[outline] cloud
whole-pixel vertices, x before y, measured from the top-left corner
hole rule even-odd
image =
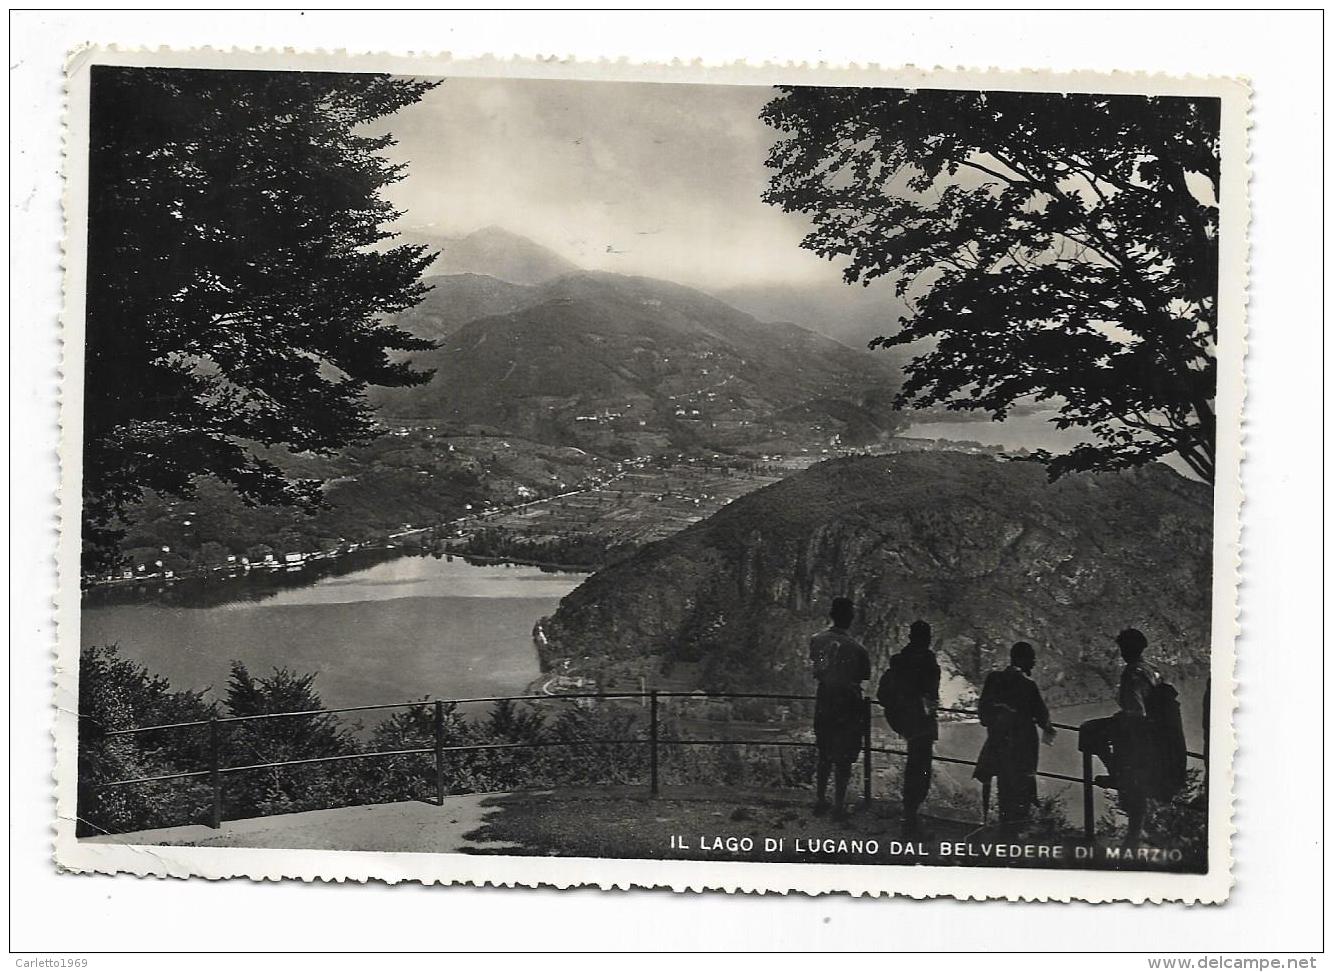
[[[496,224],[536,240],[586,267],[660,277],[706,287],[772,282],[799,283],[838,279],[839,269],[798,248],[809,222],[761,202],[769,171],[763,165],[774,135],[757,117],[773,89],[755,86],[619,83],[498,79],[448,79],[418,103],[384,120],[399,142],[387,154],[408,164],[407,177],[389,190],[390,198],[407,213],[398,227],[459,234]]]

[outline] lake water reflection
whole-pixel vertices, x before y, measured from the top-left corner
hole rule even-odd
[[[386,560],[382,552],[332,567],[323,576],[295,573],[183,582],[162,591],[98,593],[84,598],[81,645],[120,644],[121,654],[170,679],[175,688],[209,689],[215,697],[225,690],[231,660],[242,660],[255,675],[283,666],[300,673],[318,673],[315,687],[329,707],[385,703],[427,696],[458,697],[519,694],[540,675],[532,633],[535,620],[554,611],[559,601],[587,575],[515,565],[475,565],[459,558],[397,556]]]
[[[1022,413],[1012,413],[1002,423],[980,418],[969,421],[924,421],[911,423],[899,434],[904,437],[978,443],[984,446],[996,446],[1007,449],[1045,450],[1055,455],[1067,452],[1077,445],[1094,440],[1088,430],[1079,428],[1060,429],[1052,422],[1057,413],[1048,409]],[[1177,456],[1169,455],[1160,460],[1187,478],[1197,478]]]

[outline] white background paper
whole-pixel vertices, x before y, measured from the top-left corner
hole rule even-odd
[[[11,428],[10,947],[29,956],[105,950],[216,949],[643,949],[647,948],[1080,950],[1126,948],[1199,955],[1233,951],[1316,951],[1322,947],[1322,713],[1321,552],[1322,210],[1321,13],[1198,12],[1065,12],[416,14],[161,12],[11,13],[11,399]],[[1242,626],[1239,656],[1237,888],[1221,908],[1032,905],[609,893],[157,881],[56,875],[50,863],[50,711],[58,346],[61,69],[65,52],[84,42],[142,46],[282,47],[560,56],[812,62],[1149,71],[1247,76],[1254,84],[1252,264]],[[139,964],[95,957],[91,968]]]

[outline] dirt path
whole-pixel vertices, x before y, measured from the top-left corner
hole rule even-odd
[[[426,802],[406,802],[313,811],[225,822],[220,830],[191,826],[91,838],[92,842],[148,845],[270,848],[660,858],[857,861],[865,856],[862,850],[843,852],[836,841],[877,841],[886,848],[900,836],[894,814],[883,804],[866,809],[856,806],[850,820],[840,824],[812,814],[810,793],[798,790],[746,790],[699,786],[668,788],[655,799],[643,787],[607,786],[559,790],[449,796],[442,808]],[[936,829],[953,839],[962,838],[973,825],[940,821]],[[824,841],[830,852],[805,853],[812,841]],[[765,850],[765,838],[782,841],[782,848]],[[747,838],[754,845],[749,852],[740,847]]]
[[[150,844],[155,845],[448,853],[486,851],[503,852],[517,845],[471,840],[467,835],[481,829],[489,812],[484,804],[495,797],[484,793],[448,797],[443,807],[423,802],[407,802],[303,812],[224,822],[220,831],[198,825],[91,838],[92,843]]]

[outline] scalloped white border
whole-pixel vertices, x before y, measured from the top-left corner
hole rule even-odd
[[[56,747],[54,861],[67,871],[141,876],[403,882],[537,887],[666,888],[676,891],[881,895],[927,898],[1221,903],[1231,890],[1234,787],[1235,644],[1238,633],[1242,436],[1248,271],[1250,86],[1241,79],[1166,76],[1161,74],[900,68],[790,64],[633,63],[626,59],[591,62],[565,58],[453,60],[450,56],[256,50],[125,50],[85,47],[71,55],[66,71],[64,301],[62,320],[61,483],[54,738]],[[1222,150],[1217,421],[1219,426],[1214,516],[1209,873],[1205,875],[1027,869],[675,861],[89,844],[75,840],[73,818],[76,795],[79,517],[83,392],[85,236],[76,229],[86,226],[88,76],[93,64],[387,72],[422,76],[499,77],[701,84],[805,84],[1211,96],[1222,99]]]

